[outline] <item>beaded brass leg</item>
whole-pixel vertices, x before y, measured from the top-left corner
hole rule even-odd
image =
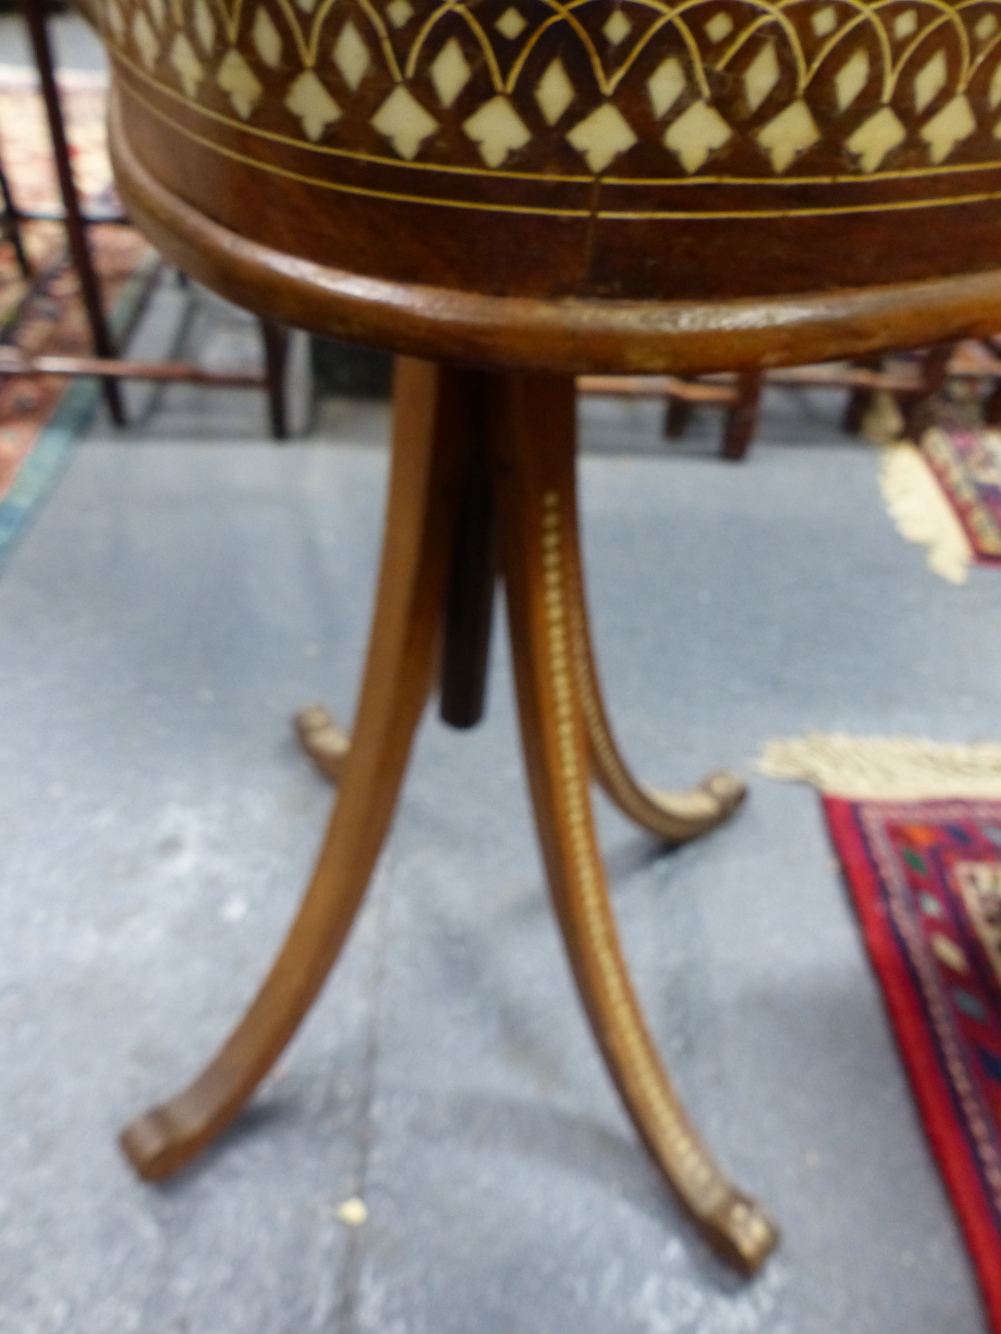
[[[149,1180],[165,1177],[190,1160],[234,1118],[285,1046],[318,993],[350,929],[390,822],[414,733],[433,681],[451,534],[467,437],[462,412],[464,373],[409,359],[400,359],[395,385],[395,439],[382,568],[354,737],[344,769],[340,792],[310,887],[270,973],[248,1011],[211,1063],[186,1090],[135,1119],[121,1135],[122,1147],[140,1175]]]
[[[564,495],[567,519],[560,529],[561,557],[566,574],[566,599],[570,638],[569,648],[587,736],[592,772],[609,798],[630,818],[670,845],[697,839],[726,821],[746,799],[746,785],[730,771],[710,773],[696,788],[668,793],[642,786],[632,774],[618,749],[603,702],[589,627],[578,529],[573,455],[564,458],[558,489]]]
[[[595,834],[588,790],[589,761],[579,673],[575,665],[573,613],[576,574],[566,558],[568,532],[573,533],[573,495],[565,483],[573,462],[573,382],[565,378],[512,375],[499,380],[496,454],[500,493],[503,558],[523,741],[535,812],[553,898],[580,993],[610,1073],[644,1143],[689,1212],[721,1255],[745,1273],[757,1270],[777,1242],[777,1230],[757,1204],[728,1181],[701,1142],[682,1107],[645,1025],[620,947]]]

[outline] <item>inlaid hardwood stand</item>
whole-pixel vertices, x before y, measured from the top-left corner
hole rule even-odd
[[[591,774],[627,815],[665,841],[676,843],[702,836],[728,818],[744,799],[744,787],[732,774],[717,773],[689,792],[659,795],[633,778],[613,739],[599,690],[585,612],[575,496],[575,390],[573,376],[464,370],[402,357],[396,366],[393,456],[381,573],[360,700],[350,746],[316,709],[300,717],[300,735],[324,771],[340,780],[339,794],[311,884],[279,955],[254,1002],[216,1056],[188,1088],[134,1120],[122,1134],[122,1147],[143,1178],[160,1179],[187,1163],[235,1117],[292,1036],[319,991],[349,931],[388,829],[417,725],[434,683],[442,652],[473,665],[464,721],[474,719],[477,675],[485,658],[483,602],[492,602],[494,570],[469,541],[470,478],[480,473],[495,498],[523,741],[538,830],[556,910],[585,1009],[613,1080],[646,1146],[688,1211],[724,1258],[747,1273],[756,1270],[776,1243],[777,1231],[758,1205],[729,1182],[706,1150],[680,1104],[642,1016],[620,947],[593,822],[588,781]],[[473,566],[482,596],[467,596],[465,619],[455,622],[456,586]]]

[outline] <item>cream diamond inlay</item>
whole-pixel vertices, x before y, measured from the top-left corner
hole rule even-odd
[[[654,114],[658,118],[663,117],[674,105],[686,86],[686,76],[680,61],[672,55],[661,63],[647,82],[647,86]]]
[[[297,5],[300,10],[307,15],[311,15],[316,5],[317,0],[296,0]]]
[[[837,14],[835,9],[832,5],[828,5],[813,14],[811,18],[811,26],[815,35],[820,39],[832,33],[837,25]]]
[[[751,112],[756,111],[774,89],[779,80],[780,70],[774,42],[769,41],[757,54],[745,72],[743,78],[746,101]]]
[[[481,156],[488,166],[494,168],[499,167],[511,152],[525,146],[530,140],[531,134],[505,96],[496,95],[463,123],[463,130],[477,146]]]
[[[343,26],[333,49],[332,56],[335,65],[347,84],[353,91],[357,90],[371,65],[371,53],[353,22],[350,18]]]
[[[159,43],[155,33],[149,21],[144,12],[138,11],[133,19],[132,28],[132,34],[139,51],[142,60],[147,69],[152,70],[159,54]]]
[[[670,126],[664,136],[665,146],[678,156],[685,171],[691,174],[699,170],[711,154],[723,146],[732,136],[731,129],[715,109],[703,100],[690,105]]]
[[[509,7],[496,22],[494,26],[502,35],[510,40],[514,39],[522,33],[527,25],[526,21],[520,13],[514,7]]]
[[[968,137],[976,129],[976,123],[966,95],[959,94],[948,102],[920,131],[921,137],[929,146],[931,162],[938,164],[946,159],[958,143]]]
[[[988,94],[989,105],[992,110],[996,108],[1001,101],[1001,64],[999,64],[996,69],[991,81]]]
[[[984,42],[994,35],[998,28],[998,19],[992,14],[986,14],[982,16],[974,27],[974,34],[979,41]]]
[[[230,49],[221,63],[217,75],[217,84],[229,97],[239,116],[243,119],[248,119],[263,91],[262,86],[241,54],[236,49]]]
[[[620,44],[631,31],[632,25],[622,12],[617,8],[602,27],[602,32],[612,46]]]
[[[906,139],[906,129],[891,108],[884,106],[855,130],[846,142],[847,150],[857,157],[860,168],[867,173],[875,172],[888,153]]]
[[[554,125],[574,101],[575,92],[561,61],[557,56],[547,67],[536,88],[535,99],[548,125]]]
[[[868,52],[863,48],[859,48],[841,67],[835,76],[835,92],[839,109],[844,112],[854,102],[867,83],[870,71],[870,62]]]
[[[148,6],[157,28],[162,30],[166,16],[165,0],[147,0]]]
[[[705,31],[710,40],[714,43],[720,42],[732,32],[734,25],[732,20],[726,12],[719,12],[705,24]]]
[[[619,155],[633,146],[637,141],[637,136],[613,104],[606,102],[573,128],[566,136],[571,145],[584,156],[590,170],[596,175],[602,171]]]
[[[389,140],[398,155],[408,160],[414,160],[423,142],[437,129],[438,123],[403,85],[398,85],[382,104],[372,118],[371,124],[379,133]]]
[[[385,10],[394,27],[398,29],[404,27],[414,15],[414,9],[408,0],[394,0]]]
[[[206,55],[211,55],[214,49],[216,26],[208,5],[207,0],[196,0],[194,8],[194,27],[199,42]]]
[[[123,43],[125,35],[125,22],[120,9],[115,0],[108,0],[105,10],[108,24],[117,42]]]
[[[893,34],[896,39],[902,40],[912,35],[917,30],[918,22],[916,12],[912,10],[908,10],[896,17],[893,23]]]
[[[819,140],[820,134],[805,102],[799,100],[787,106],[758,132],[756,137],[759,145],[770,157],[772,168],[777,173],[783,173],[796,158]]]
[[[256,13],[252,31],[252,38],[257,51],[265,65],[275,68],[279,65],[282,53],[282,41],[278,30],[264,7],[259,7]]]
[[[286,108],[301,120],[304,132],[311,141],[318,142],[329,125],[341,117],[340,109],[313,70],[306,70],[292,83],[285,101]]]
[[[948,76],[947,63],[944,50],[939,49],[925,64],[914,79],[914,101],[916,111],[920,113],[932,102],[945,84]]]
[[[181,78],[182,85],[188,98],[194,98],[199,84],[204,77],[204,69],[185,33],[179,33],[174,40],[170,55],[171,62]]]
[[[471,77],[472,71],[457,39],[452,36],[430,66],[430,76],[441,104],[446,108],[450,108]]]

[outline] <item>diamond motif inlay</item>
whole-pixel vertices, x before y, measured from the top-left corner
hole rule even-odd
[[[810,22],[814,33],[818,38],[822,38],[832,33],[837,25],[837,14],[835,9],[831,4],[813,13]]]
[[[806,104],[802,99],[787,106],[761,129],[756,136],[758,144],[769,156],[773,170],[780,174],[787,170],[794,160],[819,140],[820,133]]]
[[[978,40],[982,42],[986,41],[996,33],[998,29],[998,21],[995,15],[989,13],[983,15],[978,21],[974,27],[974,34]]]
[[[750,111],[755,112],[774,89],[780,78],[780,70],[774,42],[769,40],[761,49],[746,70],[743,77],[745,97]]]
[[[571,145],[583,155],[590,170],[596,175],[603,171],[615,158],[633,146],[637,141],[637,136],[616,107],[607,101],[570,130],[565,137]]]
[[[452,36],[441,50],[430,66],[430,76],[441,104],[446,108],[450,108],[471,77],[472,71],[457,39]]]
[[[342,28],[333,49],[332,56],[334,64],[352,91],[356,91],[367,73],[371,64],[371,56],[368,47],[359,33],[353,21],[349,19]]]
[[[281,61],[282,49],[282,39],[268,12],[261,5],[256,13],[252,31],[254,45],[264,64],[271,68],[276,68]]]
[[[884,106],[860,125],[845,143],[848,151],[855,155],[861,170],[867,173],[875,172],[888,154],[906,139],[905,127],[890,107]]]
[[[311,15],[316,6],[317,0],[296,0],[297,5],[300,10],[307,15]]]
[[[517,9],[509,7],[496,22],[494,26],[507,39],[512,40],[519,36],[527,26],[526,21]]]
[[[300,119],[305,133],[311,141],[316,142],[320,139],[328,126],[340,118],[341,112],[339,107],[313,70],[306,70],[292,83],[285,101],[286,108]]]
[[[132,24],[132,34],[139,51],[141,59],[147,70],[152,71],[159,54],[159,42],[150,22],[143,11],[137,11]]]
[[[178,33],[171,47],[170,59],[181,80],[185,92],[188,98],[194,98],[200,83],[204,77],[204,69],[195,52],[187,36],[183,33]]]
[[[893,35],[898,40],[902,40],[913,35],[917,31],[918,22],[916,13],[912,8],[897,16],[893,23]]]
[[[944,50],[939,49],[924,65],[913,80],[915,110],[921,113],[934,99],[945,85],[948,75],[947,61]]]
[[[705,24],[704,30],[711,41],[717,43],[725,39],[733,30],[734,24],[730,16],[725,12],[719,12]]]
[[[408,0],[394,0],[387,8],[386,13],[394,27],[399,29],[405,26],[413,16],[415,10]]]
[[[995,70],[988,92],[988,98],[990,107],[993,111],[1001,102],[1001,64],[999,64]]]
[[[489,167],[495,168],[501,165],[511,152],[523,147],[530,141],[531,134],[507,98],[501,95],[496,95],[463,123],[463,130],[476,145],[482,158]]]
[[[403,85],[397,85],[385,100],[372,118],[371,123],[378,133],[387,138],[398,155],[407,160],[413,160],[424,142],[438,127],[438,122]]]
[[[622,12],[617,8],[602,27],[602,32],[608,41],[613,47],[621,43],[628,35],[632,29],[632,25]]]
[[[959,94],[948,102],[920,131],[921,137],[929,146],[929,155],[934,165],[943,162],[951,153],[958,143],[967,138],[976,129],[976,123],[966,95]]]
[[[711,154],[723,146],[732,136],[731,129],[717,111],[705,101],[701,100],[689,106],[670,126],[664,136],[664,145],[678,157],[684,170],[690,174],[699,170]]]
[[[560,58],[556,56],[547,67],[536,88],[535,99],[548,125],[554,125],[571,105],[575,95],[574,90]]]
[[[241,54],[235,49],[230,49],[222,60],[216,78],[218,85],[229,97],[238,115],[243,119],[248,119],[263,91],[262,86]]]
[[[858,48],[838,71],[835,77],[835,92],[839,110],[844,111],[848,109],[866,85],[870,71],[870,62],[868,52],[863,48]]]
[[[196,0],[194,7],[194,22],[195,32],[203,51],[207,55],[211,55],[214,49],[215,41],[216,25],[211,13],[207,0]]]
[[[158,29],[162,30],[166,16],[165,0],[146,0],[155,24]]]
[[[661,119],[674,105],[686,87],[686,75],[678,57],[671,56],[664,60],[657,68],[647,82],[647,86],[654,115]]]

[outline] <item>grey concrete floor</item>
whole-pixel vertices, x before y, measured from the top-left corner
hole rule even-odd
[[[114,1144],[123,1120],[194,1073],[248,1001],[295,908],[332,796],[295,748],[288,721],[295,707],[319,697],[350,721],[370,609],[387,464],[384,405],[326,404],[316,435],[284,447],[237,441],[225,395],[193,405],[180,387],[163,398],[144,429],[116,439],[100,420],[0,579],[0,932],[0,1329],[5,1334],[565,1334],[977,1334],[984,1326],[971,1271],[922,1134],[813,793],[752,777],[751,801],[729,829],[668,855],[603,806],[599,814],[624,938],[653,1029],[691,1110],[724,1163],[782,1220],[785,1242],[759,1280],[741,1283],[716,1263],[662,1188],[614,1097],[584,1025],[546,900],[519,757],[504,634],[495,639],[488,718],[465,735],[425,720],[388,848],[343,959],[304,1028],[237,1126],[186,1173],[158,1188],[134,1180]],[[1001,579],[981,569],[960,589],[935,580],[881,511],[874,453],[836,435],[836,402],[775,396],[750,460],[737,468],[713,460],[708,418],[681,451],[661,446],[656,405],[595,402],[584,407],[582,481],[587,563],[603,672],[620,737],[642,775],[667,786],[726,761],[747,770],[765,737],[816,728],[913,732],[958,740],[1001,736]],[[336,1208],[357,1193],[370,1211],[362,1228],[341,1223]]]

